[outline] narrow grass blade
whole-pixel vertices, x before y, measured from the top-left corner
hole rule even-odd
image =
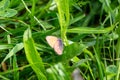
[[[2,80],[11,80],[7,78],[1,75],[0,74],[0,78],[2,78]]]
[[[0,50],[13,48],[13,45],[9,44],[3,44],[5,45],[0,45]]]
[[[55,0],[58,8],[59,16],[59,20],[61,28],[65,29],[68,25],[69,23],[69,0]]]
[[[66,45],[68,45],[68,43],[66,35],[67,28],[69,24],[70,15],[69,12],[69,0],[55,0],[58,8],[58,11],[59,15],[58,16],[61,29],[61,37],[63,41],[65,44]]]
[[[45,31],[46,29],[43,25],[38,19],[36,16],[33,16],[35,20],[40,24],[38,25],[42,25],[41,26]],[[21,0],[27,11],[32,15],[31,11],[29,9],[24,1],[25,0]]]
[[[94,33],[98,34],[101,33],[105,33],[109,32],[113,30],[115,26],[110,26],[112,27],[104,28],[94,28],[82,27],[69,29],[66,31],[69,33],[82,33],[87,34]]]
[[[15,71],[16,71],[27,68],[31,66],[31,64],[29,64],[15,69],[8,70],[4,72],[0,72],[0,75],[3,75],[13,73]]]
[[[23,39],[24,43],[24,47],[26,56],[29,63],[29,64],[33,64],[31,66],[34,71],[36,74],[38,78],[38,80],[47,80],[47,78],[45,76],[45,71],[43,63],[41,57],[38,56],[40,56],[35,47],[35,44],[32,38],[30,28],[28,28],[24,33]]]
[[[16,53],[22,49],[23,49],[23,43],[18,43],[20,44],[16,44],[16,45],[7,55],[2,62],[4,62]]]
[[[7,32],[7,33],[12,34],[12,33],[8,31],[8,30],[4,28],[6,26],[4,25],[0,25],[0,28]]]
[[[95,56],[98,68],[100,80],[103,80],[104,78],[104,73],[102,65],[99,54],[98,49],[97,49],[93,48],[95,53]],[[97,47],[98,48],[98,44]]]
[[[118,66],[117,77],[116,75],[116,80],[119,80],[120,74],[120,63],[116,66]]]
[[[16,54],[14,54],[13,59],[13,71],[15,68],[14,75],[14,80],[19,80],[19,71],[15,69],[19,68],[18,67],[17,61]]]
[[[88,59],[82,59],[80,60],[73,65],[72,67],[75,68],[79,67],[80,65],[90,60]]]
[[[73,24],[78,21],[84,18],[85,16],[85,14],[83,14],[81,15],[76,17],[70,20],[70,24],[69,25]]]
[[[118,36],[116,47],[116,58],[119,59],[120,57],[120,37],[119,38]],[[118,69],[117,73],[116,80],[119,80],[120,76],[120,61],[119,60],[117,61],[116,62]],[[120,29],[120,25],[119,25],[116,30],[116,32],[118,35],[119,36],[120,36]],[[119,12],[119,13],[116,18],[116,21],[120,23],[120,10]],[[120,9],[120,7],[118,8]]]

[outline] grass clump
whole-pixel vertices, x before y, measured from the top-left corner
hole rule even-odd
[[[81,76],[82,79],[87,80],[119,80],[120,65],[119,61],[120,57],[120,29],[119,24],[120,20],[120,14],[119,10],[120,8],[119,4],[120,4],[119,0],[95,0],[97,1],[91,0],[92,1],[86,0],[30,0],[2,0],[0,3],[0,62],[1,60],[0,68],[1,72],[0,73],[0,79],[5,80],[63,80],[74,80],[73,78],[77,75]],[[62,40],[61,44],[64,44],[62,55],[57,55],[54,50],[60,50],[60,43],[58,40]],[[53,48],[50,47],[46,40],[46,36],[54,36],[57,38],[50,40],[53,45]],[[79,70],[80,74],[73,75],[73,71],[77,69]],[[57,43],[54,41],[55,39],[57,42]]]

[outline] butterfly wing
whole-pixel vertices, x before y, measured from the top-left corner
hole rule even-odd
[[[63,45],[62,40],[54,36],[47,36],[46,39],[49,45],[53,48],[54,48],[54,51],[59,55],[61,55],[63,51]]]
[[[53,48],[55,44],[58,39],[57,37],[51,36],[47,36],[46,39],[49,45]]]
[[[61,39],[59,39],[55,42],[54,49],[54,50],[58,55],[62,55],[63,49],[63,44]]]

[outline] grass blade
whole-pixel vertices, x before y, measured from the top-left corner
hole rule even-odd
[[[105,28],[101,29],[103,28],[99,29],[101,28],[94,28],[82,27],[69,29],[66,31],[69,33],[82,33],[86,34],[95,33],[99,34],[97,33],[105,33],[109,32],[113,30],[115,26],[110,26],[112,27]]]
[[[12,56],[23,48],[23,43],[18,43],[20,44],[16,44],[16,45],[7,55],[2,62],[4,62]]]
[[[29,63],[29,64],[33,64],[31,66],[34,71],[36,74],[38,78],[38,80],[47,80],[47,79],[44,74],[45,74],[45,71],[44,66],[42,60],[39,56],[39,54],[36,49],[35,46],[34,42],[32,38],[30,28],[28,28],[25,32],[23,37],[24,45],[25,52],[27,59]]]
[[[66,34],[67,28],[69,24],[69,14],[70,16],[69,11],[69,0],[55,0],[58,8],[59,16],[59,21],[61,29],[61,37],[62,39],[65,43],[65,45],[68,45],[67,38],[66,39]]]
[[[9,44],[4,44],[6,45],[0,45],[0,50],[13,48],[13,45]]]
[[[7,78],[1,75],[0,74],[0,78],[2,78],[2,80],[11,80]]]
[[[13,69],[15,69],[14,73],[14,80],[19,80],[19,72],[20,71],[16,70],[18,67],[16,55],[14,53],[13,60]]]

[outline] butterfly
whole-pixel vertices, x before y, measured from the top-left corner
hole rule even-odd
[[[54,50],[58,55],[62,55],[63,51],[63,45],[62,40],[54,36],[48,36],[47,35],[46,40],[50,46],[50,47],[54,49]]]

